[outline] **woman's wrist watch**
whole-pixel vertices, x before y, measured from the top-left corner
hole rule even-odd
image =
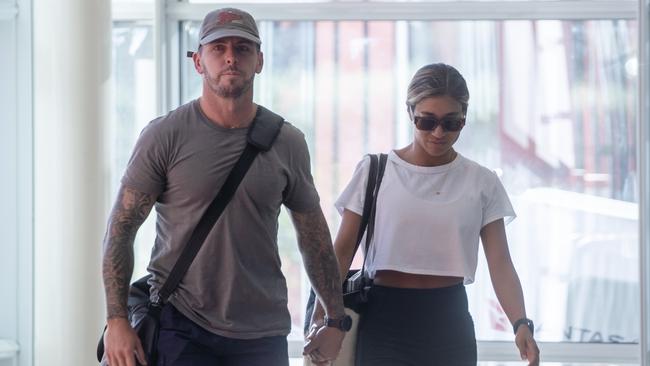
[[[521,325],[525,325],[529,328],[530,332],[534,335],[534,325],[533,321],[529,319],[524,317],[516,321],[513,325],[513,331],[516,335],[518,329]]]
[[[352,318],[348,315],[346,315],[340,318],[330,318],[326,315],[324,318],[325,324],[328,327],[333,327],[345,332],[349,331],[351,329],[352,325]]]

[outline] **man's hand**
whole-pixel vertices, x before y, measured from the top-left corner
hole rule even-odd
[[[342,342],[345,336],[345,332],[333,327],[322,326],[318,327],[315,323],[312,327],[310,332],[307,336],[307,342],[304,347],[303,355],[308,355],[314,364],[319,365],[326,365],[335,360],[340,351]]]
[[[129,323],[126,318],[116,317],[108,320],[107,328],[104,337],[105,352],[104,356],[107,361],[109,366],[136,366],[136,358],[139,365],[146,365],[146,358],[139,337]]]
[[[540,361],[539,357],[540,353],[539,349],[536,343],[530,330],[527,326],[520,326],[517,331],[515,339],[515,343],[519,350],[522,360],[527,360],[530,366],[538,366]]]

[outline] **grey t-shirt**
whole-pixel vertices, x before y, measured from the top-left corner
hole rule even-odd
[[[320,201],[311,176],[309,155],[303,133],[286,122],[270,151],[258,154],[231,201],[210,233],[179,286],[169,300],[179,311],[205,329],[221,336],[243,339],[287,335],[290,331],[290,317],[287,307],[287,290],[277,246],[278,217],[281,204],[299,213],[316,208]],[[225,129],[210,122],[202,112],[197,99],[155,120],[144,128],[136,144],[122,181],[125,186],[159,196],[155,205],[157,213],[156,238],[148,271],[153,274],[152,290],[155,295],[167,277],[198,221],[219,190],[245,146],[248,128]],[[268,111],[259,105],[257,117],[263,117]]]

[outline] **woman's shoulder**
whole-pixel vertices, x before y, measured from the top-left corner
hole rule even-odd
[[[477,162],[460,154],[458,156],[459,161],[458,165],[463,171],[464,169],[464,174],[470,174],[474,176],[479,178],[490,179],[494,179],[497,175],[496,170],[492,169]]]

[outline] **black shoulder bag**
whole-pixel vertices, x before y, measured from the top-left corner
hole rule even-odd
[[[342,285],[342,289],[344,306],[360,314],[367,300],[367,292],[372,284],[372,280],[368,278],[365,273],[365,264],[374,230],[374,220],[376,209],[376,204],[377,196],[383,176],[387,159],[387,154],[369,154],[370,162],[369,172],[366,189],[362,217],[357,237],[354,253],[356,254],[365,233],[366,234],[364,258],[362,268],[360,269],[349,270]],[[316,297],[312,288],[307,304],[305,316],[304,329],[305,334],[307,333],[314,308]]]
[[[247,139],[247,145],[216,196],[206,210],[192,233],[189,240],[160,290],[157,297],[150,299],[150,286],[148,282],[150,274],[136,281],[130,286],[128,298],[128,320],[138,335],[145,353],[148,365],[155,365],[156,361],[160,314],[163,306],[181,281],[197,254],[208,234],[233,196],[237,188],[259,152],[268,151],[279,134],[284,122],[282,117],[270,111],[263,109],[258,112],[248,132]],[[104,337],[105,327],[100,338],[97,349],[97,358],[100,363],[105,364],[104,355]]]

